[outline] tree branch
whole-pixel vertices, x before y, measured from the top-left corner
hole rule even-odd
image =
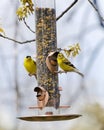
[[[6,36],[4,36],[1,34],[0,33],[0,37],[7,39],[20,44],[24,44],[36,41],[35,39],[24,41],[23,42],[15,40],[15,39],[10,38]],[[61,12],[63,13],[59,15],[56,19],[57,22],[65,13],[67,13],[78,1],[79,0],[75,0],[64,12]],[[28,26],[25,20],[26,19],[23,19],[24,21],[24,23],[29,30],[34,33],[36,33],[30,28],[29,24]]]
[[[79,1],[77,0],[75,0],[69,7],[56,18],[56,22],[57,21],[66,13]]]
[[[10,38],[6,36],[4,36],[0,34],[0,38],[1,37],[5,39],[7,39],[20,44],[24,44],[36,41],[35,39],[24,41],[23,42],[15,40],[15,39]]]
[[[104,19],[99,12],[99,11],[95,5],[94,4],[94,3],[89,0],[88,1],[92,6],[95,10],[102,21],[104,21]]]
[[[24,23],[29,30],[33,33],[35,33],[35,30],[34,32],[26,22],[25,19],[23,19]]]

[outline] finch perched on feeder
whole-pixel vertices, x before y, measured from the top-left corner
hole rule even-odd
[[[82,76],[83,77],[85,76],[80,72],[79,71],[67,58],[66,59],[62,53],[59,53],[57,57],[57,60],[58,64],[60,67],[62,69],[66,72],[75,72]]]
[[[26,56],[24,59],[24,66],[27,71],[31,77],[33,74],[36,78],[36,71],[37,67],[36,66],[36,62],[30,57],[32,56]]]
[[[57,56],[59,52],[57,51],[53,51],[55,52],[50,52],[46,59],[46,64],[51,73],[53,73],[54,74],[57,70],[57,64],[58,66],[57,61]]]

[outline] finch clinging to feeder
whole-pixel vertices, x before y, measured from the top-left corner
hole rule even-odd
[[[35,75],[36,78],[36,71],[37,67],[36,66],[36,62],[30,57],[32,56],[26,56],[24,59],[24,66],[27,71],[28,72],[30,76]]]

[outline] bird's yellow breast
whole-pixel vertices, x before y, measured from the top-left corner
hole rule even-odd
[[[25,58],[24,62],[24,66],[27,71],[31,74],[35,74],[34,73],[36,74],[36,63],[32,60],[26,60]]]
[[[64,59],[58,59],[58,63],[61,69],[63,69],[65,71],[73,71],[74,69],[74,68],[65,63]]]
[[[63,69],[65,72],[67,69],[67,65],[62,62],[64,61],[60,60],[58,63],[61,69]]]

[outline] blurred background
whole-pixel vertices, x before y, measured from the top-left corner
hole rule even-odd
[[[69,105],[72,107],[67,110],[64,110],[64,113],[71,114],[82,114],[83,116],[77,119],[73,120],[58,122],[39,123],[22,121],[17,119],[18,116],[28,116],[35,115],[35,110],[28,109],[28,107],[36,105],[36,96],[33,90],[37,83],[34,77],[29,77],[23,66],[23,60],[25,56],[30,55],[34,57],[36,54],[35,42],[31,43],[23,44],[19,44],[6,39],[0,38],[0,130],[35,130],[47,130],[45,129],[56,130],[58,129],[63,130],[87,130],[91,129],[98,130],[104,130],[104,76],[103,77],[104,71],[104,23],[96,11],[87,0],[79,0],[74,7],[65,14],[61,19],[57,21],[57,41],[58,47],[65,48],[73,44],[78,43],[80,44],[81,50],[80,54],[75,58],[71,59],[71,61],[85,76],[83,80],[79,75],[73,73],[63,74],[59,75],[59,85],[64,89],[61,93],[61,105]],[[11,38],[15,39],[19,41],[23,41],[30,40],[35,38],[35,34],[29,31],[25,25],[23,21],[19,21],[16,15],[16,11],[19,6],[19,0],[4,0],[0,2],[0,25],[5,31],[5,35]],[[56,0],[56,8],[57,18],[74,0],[65,1],[67,0],[59,1],[61,0]],[[104,19],[104,0],[92,0],[101,15]],[[29,26],[35,31],[35,19],[34,15],[30,15],[26,21]]]

